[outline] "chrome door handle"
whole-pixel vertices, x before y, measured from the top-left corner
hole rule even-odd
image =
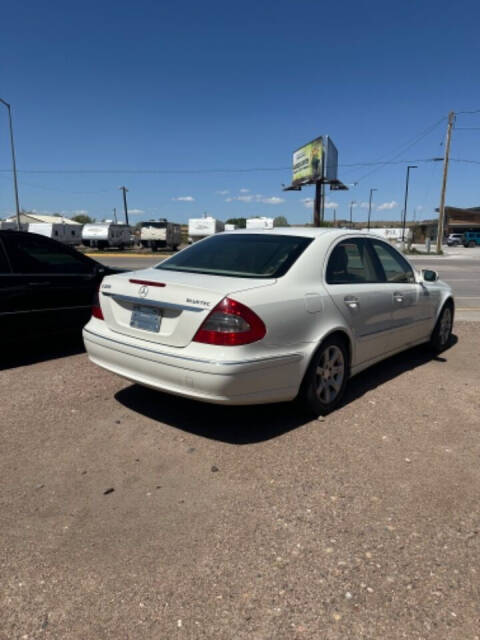
[[[396,292],[393,294],[393,298],[395,302],[399,303],[403,303],[404,299],[404,298],[403,294]]]
[[[359,304],[359,300],[357,297],[353,296],[344,296],[344,301],[347,307],[354,309],[358,308]]]

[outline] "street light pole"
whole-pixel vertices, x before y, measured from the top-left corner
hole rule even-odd
[[[1,98],[0,97],[0,102],[6,106],[8,111],[9,121],[10,139],[11,147],[12,163],[14,186],[15,198],[16,210],[17,228],[19,231],[21,227],[20,220],[20,211],[19,202],[18,187],[17,176],[16,163],[14,142],[13,133],[13,128],[11,112],[11,105]]]
[[[126,224],[129,225],[128,215],[128,211],[126,193],[129,190],[124,186],[119,187],[119,189],[123,191],[123,197],[124,211]]]
[[[410,169],[418,168],[418,166],[412,165],[407,165],[406,179],[405,194],[404,205],[402,225],[402,243],[406,242],[405,241],[405,233],[407,214],[408,188],[409,190],[409,177]]]
[[[350,204],[350,226],[352,229],[353,225],[353,218],[352,213],[353,205],[356,204],[356,201],[351,201]]]
[[[367,227],[369,231],[370,229],[371,212],[372,202],[372,196],[373,192],[379,190],[376,188],[371,188],[370,190],[369,201],[368,218],[368,222]]]

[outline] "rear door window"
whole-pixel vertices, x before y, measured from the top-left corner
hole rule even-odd
[[[341,284],[370,283],[379,281],[379,275],[376,269],[368,248],[366,240],[362,238],[349,238],[338,243],[331,252],[327,265],[326,278],[328,284]]]
[[[32,236],[16,236],[9,239],[8,251],[14,272],[19,273],[42,274],[84,274],[93,272],[93,268],[80,256],[56,243]]]

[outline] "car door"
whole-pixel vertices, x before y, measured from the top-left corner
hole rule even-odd
[[[431,329],[434,305],[428,289],[417,283],[413,269],[404,257],[391,245],[378,239],[371,239],[369,242],[373,252],[373,258],[377,261],[383,275],[385,289],[391,298],[393,316],[392,335],[389,344],[391,351],[407,346],[425,337]]]
[[[325,275],[325,287],[350,328],[354,337],[354,366],[376,359],[388,351],[388,335],[392,328],[392,300],[390,292],[386,290],[380,271],[374,261],[366,239],[357,237],[348,237],[340,240],[332,247],[328,257]]]
[[[13,272],[6,253],[2,239],[0,239],[0,343],[4,344],[8,344],[13,340],[22,336],[27,325],[27,316],[31,306],[30,292],[26,277]],[[8,236],[4,233],[3,235],[7,241]]]
[[[56,241],[33,234],[17,234],[9,240],[7,251],[14,272],[24,278],[28,286],[32,316],[30,320],[31,328],[36,332],[47,332],[72,329],[83,326],[89,319],[92,300],[100,277],[94,262],[89,260],[74,250]]]

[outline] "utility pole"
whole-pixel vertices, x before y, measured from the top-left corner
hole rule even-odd
[[[123,197],[124,211],[126,224],[129,225],[128,214],[127,202],[126,193],[129,190],[124,186],[119,187],[119,189],[123,191]]]
[[[116,208],[113,208],[113,214],[115,223],[117,223],[118,222],[116,212]]]
[[[11,105],[1,98],[0,97],[0,102],[6,107],[8,111],[9,123],[10,139],[12,162],[13,177],[14,183],[14,187],[16,210],[17,229],[21,230],[20,213],[18,187],[17,176],[16,163],[13,130],[12,118],[11,111]]]
[[[442,185],[439,212],[437,236],[437,253],[440,253],[442,249],[442,243],[444,232],[445,210],[445,202],[448,172],[451,137],[452,130],[455,118],[455,114],[452,110],[448,116],[448,121],[446,139],[444,161]]]
[[[333,212],[333,225],[336,226],[336,209],[334,209]]]
[[[407,215],[407,203],[408,199],[409,179],[409,175],[410,169],[419,167],[412,165],[407,166],[406,181],[405,194],[404,207],[402,221],[402,243],[406,242],[405,241],[405,231]]]
[[[371,188],[370,191],[369,200],[368,219],[367,229],[370,230],[371,211],[372,203],[372,196],[373,192],[379,190],[376,188]]]
[[[353,217],[352,213],[353,205],[356,204],[356,201],[351,201],[350,204],[350,227],[353,228]]]

